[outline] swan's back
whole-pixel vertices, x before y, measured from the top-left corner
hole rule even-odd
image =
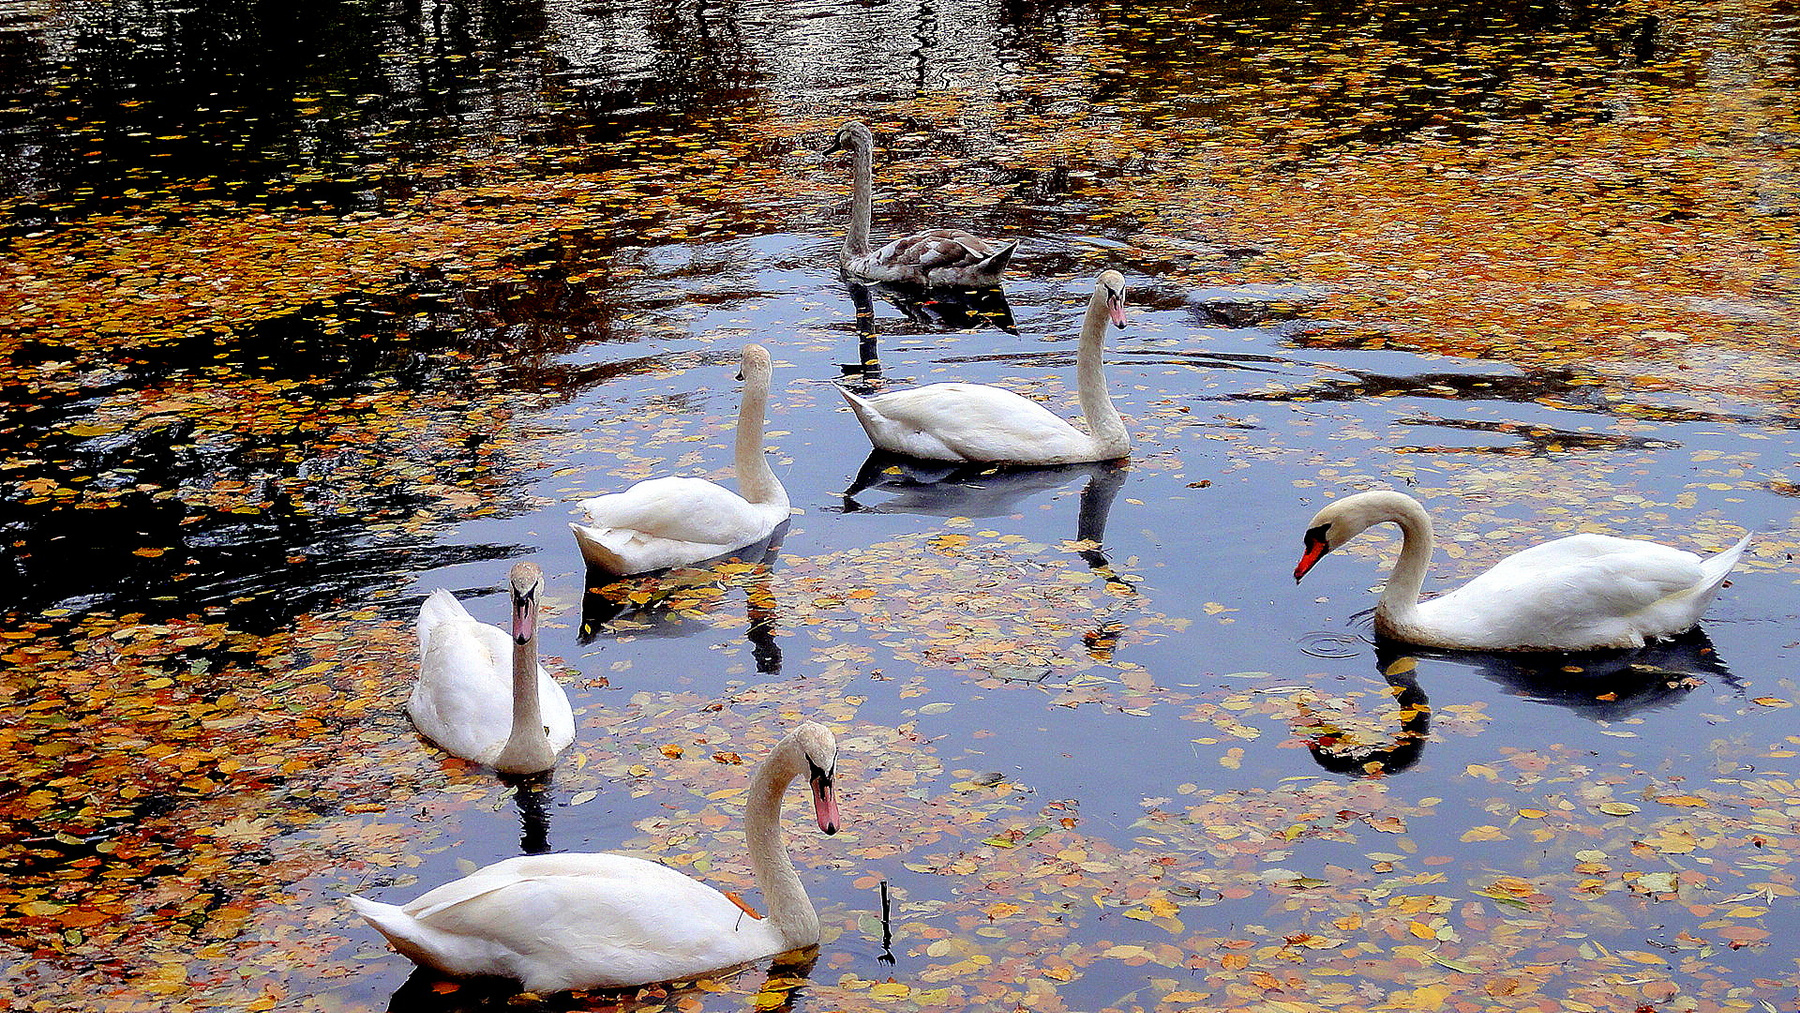
[[[790,513],[786,492],[778,487],[772,502],[754,503],[710,481],[684,477],[668,477],[643,481],[622,492],[590,498],[579,503],[586,516],[586,524],[570,524],[586,562],[610,573],[624,575],[699,562],[764,539]]]
[[[1094,439],[1037,403],[1003,388],[967,383],[939,383],[863,398],[839,387],[874,445],[887,451],[930,460],[1031,464],[1071,463],[1097,460]]]
[[[1641,646],[1645,640],[1677,634],[1696,624],[1748,542],[1748,537],[1711,558],[1652,542],[1585,533],[1547,542],[1512,555],[1458,589],[1419,605],[1419,615],[1436,629],[1454,634],[1469,646],[1501,648],[1525,644],[1548,649],[1584,649]]]
[[[765,921],[754,919],[713,888],[664,866],[622,854],[564,854],[520,857],[489,865],[397,908],[353,898],[358,911],[410,958],[455,975],[496,975],[519,979],[529,991],[552,992],[574,988],[619,987],[666,980],[729,967],[774,954],[787,948]]]

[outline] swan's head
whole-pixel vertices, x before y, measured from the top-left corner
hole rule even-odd
[[[512,601],[512,629],[515,642],[522,645],[530,641],[535,636],[544,576],[538,566],[529,562],[520,562],[513,567],[510,573],[510,581]]]
[[[874,146],[873,136],[868,127],[859,121],[850,121],[839,130],[831,146],[823,153],[828,155],[842,150],[861,151],[872,151]]]
[[[778,753],[788,754],[797,765],[792,775],[806,774],[811,788],[818,825],[825,834],[836,834],[840,820],[835,791],[835,771],[837,752],[835,737],[827,727],[816,722],[805,722],[789,733],[777,748]]]
[[[1324,555],[1346,543],[1374,524],[1386,521],[1399,521],[1401,517],[1413,513],[1424,514],[1417,501],[1402,493],[1386,490],[1376,490],[1352,495],[1330,503],[1315,514],[1304,535],[1304,552],[1293,573],[1297,583]]]
[[[1107,270],[1098,276],[1094,299],[1103,303],[1107,310],[1109,318],[1115,326],[1122,328],[1127,324],[1124,307],[1126,293],[1125,280],[1122,274],[1114,270]]]
[[[760,378],[767,378],[772,372],[772,359],[767,349],[760,344],[752,343],[744,346],[741,353],[741,363],[737,378],[740,382]]]

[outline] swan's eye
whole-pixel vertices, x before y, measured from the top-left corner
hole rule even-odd
[[[819,781],[829,784],[833,779],[835,767],[835,762],[830,770],[823,769],[808,756],[808,761],[810,778],[815,781]]]
[[[1305,545],[1309,548],[1316,544],[1322,544],[1329,548],[1330,544],[1328,536],[1330,524],[1322,524],[1309,529],[1304,536]]]

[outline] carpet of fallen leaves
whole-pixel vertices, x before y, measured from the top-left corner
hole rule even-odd
[[[840,226],[845,170],[816,152],[849,116],[878,130],[879,230],[927,208],[1027,241],[1021,273],[1074,276],[1126,259],[1151,298],[1189,286],[1285,286],[1319,326],[1296,339],[1312,349],[1395,350],[1500,359],[1544,386],[1523,400],[1551,408],[1601,406],[1616,422],[1604,434],[1505,421],[1506,468],[1418,468],[1416,493],[1428,499],[1495,504],[1460,516],[1442,551],[1466,572],[1533,538],[1675,519],[1695,547],[1729,542],[1744,523],[1704,511],[1701,495],[1794,495],[1756,449],[1692,452],[1690,486],[1665,498],[1602,495],[1577,454],[1657,448],[1658,423],[1732,418],[1722,402],[1753,405],[1757,440],[1793,425],[1792,365],[1800,338],[1799,26],[1777,1],[1257,8],[1045,4],[1036,21],[969,12],[1004,61],[944,49],[863,11],[817,4],[820,21],[867,42],[898,34],[932,56],[915,87],[911,55],[814,81],[778,54],[854,50],[751,11],[722,43],[704,15],[628,10],[685,76],[631,65],[625,43],[604,75],[564,30],[556,58],[602,77],[650,82],[624,101],[672,107],[641,118],[575,102],[545,52],[509,39],[451,59],[397,30],[381,43],[409,52],[403,70],[448,83],[499,76],[543,105],[530,131],[447,128],[414,145],[370,127],[328,163],[278,167],[243,192],[155,160],[237,120],[179,95],[9,87],[0,113],[0,527],[20,589],[0,606],[0,975],[20,1009],[109,1011],[386,1009],[405,962],[351,921],[351,891],[392,898],[454,874],[520,794],[421,745],[398,707],[411,676],[411,575],[516,552],[442,539],[458,526],[538,506],[522,491],[533,473],[621,484],[673,467],[718,471],[724,411],[681,420],[682,403],[621,392],[604,420],[557,412],[577,391],[702,368],[661,349],[683,322],[657,310],[744,293],[721,239],[807,232],[827,252]],[[605,806],[625,822],[605,844],[653,854],[724,887],[747,890],[738,800],[783,725],[810,716],[831,722],[844,750],[843,833],[792,846],[825,904],[821,960],[805,978],[756,970],[583,1003],[585,1009],[1754,1010],[1794,1000],[1800,736],[1729,727],[1745,715],[1781,712],[1800,694],[1770,673],[1753,696],[1719,703],[1698,770],[1575,746],[1521,747],[1485,738],[1494,717],[1479,703],[1433,702],[1412,682],[1414,658],[1349,688],[1297,667],[1199,677],[1189,629],[1234,623],[1241,603],[1164,601],[1127,561],[963,516],[828,549],[790,546],[772,565],[745,562],[598,590],[559,621],[602,651],[560,670],[586,706],[552,792],[558,823]],[[1012,735],[988,714],[1075,739],[1093,712],[1189,732],[1186,767],[1121,820],[1087,816],[1095,797],[1052,797],[982,743]],[[1294,449],[1262,433],[1249,410],[1198,436],[1188,407],[1148,390],[1135,469],[1198,488],[1201,477],[1277,468]],[[1327,418],[1297,492],[1415,477],[1381,433]],[[71,156],[118,178],[62,190],[26,162],[20,110],[73,121]],[[725,632],[710,678],[634,666],[634,650],[672,626]],[[315,88],[303,74],[284,129],[299,139],[352,120],[369,98]],[[414,980],[393,1009],[534,1008],[481,986]],[[1394,786],[1426,745],[1479,744],[1437,798]],[[1380,399],[1370,379],[1274,380],[1243,402]],[[1698,690],[1675,664],[1586,701],[1653,705]],[[1744,569],[1772,581],[1793,576],[1792,531],[1765,538]],[[1284,776],[1261,779],[1255,748],[1286,750]],[[588,345],[634,341],[632,359],[584,360]],[[1343,567],[1392,554],[1391,542],[1356,542]],[[1636,711],[1608,711],[1604,735],[1635,736]],[[108,17],[72,4],[67,20],[106,35]],[[1029,375],[1018,387],[1059,397],[1067,388]],[[883,882],[894,889],[890,924],[878,918]]]

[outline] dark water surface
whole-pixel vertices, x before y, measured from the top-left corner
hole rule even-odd
[[[659,234],[655,211],[537,235],[489,265],[415,270],[276,312],[245,311],[179,339],[102,333],[91,346],[27,321],[23,301],[1,308],[6,628],[51,643],[97,614],[135,625],[200,622],[271,640],[316,621],[391,633],[386,690],[350,756],[259,789],[269,839],[199,886],[170,866],[117,872],[146,890],[131,948],[105,956],[6,897],[3,968],[30,1008],[53,1008],[62,980],[118,971],[117,1008],[511,1009],[504,996],[434,989],[347,912],[345,892],[393,900],[524,849],[637,850],[742,878],[732,764],[704,758],[731,749],[753,764],[777,728],[817,716],[841,732],[847,832],[827,841],[791,819],[797,861],[829,928],[810,986],[782,998],[759,984],[623,1001],[635,1008],[1444,1008],[1794,1008],[1796,792],[1795,401],[1715,378],[1793,369],[1792,346],[1733,346],[1728,336],[1652,365],[1448,355],[1389,338],[1388,322],[1325,309],[1333,284],[1302,272],[1246,281],[1281,236],[1145,235],[1086,193],[1093,180],[1206,183],[1175,163],[1196,138],[1255,144],[1273,175],[1422,139],[1478,148],[1502,128],[1608,124],[1622,87],[1684,94],[1718,86],[1693,70],[1736,53],[1760,89],[1794,100],[1796,19],[1774,8],[1709,19],[1625,4],[1174,5],[814,3],[0,5],[0,172],[9,242],[171,230],[170,195],[224,219],[252,211],[355,221],[413,205],[494,157],[519,161],[526,181],[642,168],[659,152],[727,144],[746,168],[781,163],[806,182],[743,219],[722,192],[705,233]],[[1535,540],[1591,529],[1707,551],[1762,533],[1697,634],[1628,656],[1508,657],[1377,648],[1364,613],[1398,543],[1376,531],[1292,582],[1304,523],[1327,498],[1370,486],[1406,488],[1434,511],[1442,543],[1428,589],[1448,587]],[[479,617],[498,622],[507,559],[542,565],[550,585],[543,651],[563,660],[579,738],[522,835],[515,792],[416,743],[398,710],[413,668],[402,627],[431,588],[456,589]],[[952,474],[876,458],[833,387],[958,380],[1008,385],[1073,416],[1074,340],[1095,273],[1127,274],[1130,324],[1107,341],[1109,385],[1138,442],[1130,466]],[[727,474],[740,345],[756,340],[777,359],[768,444],[796,512],[779,545],[753,564],[611,587],[588,575],[566,527],[576,500],[658,474]],[[756,123],[853,116],[876,120],[886,156],[876,230],[936,218],[1023,241],[1002,308],[874,293],[863,318],[835,266],[846,173]],[[61,809],[29,799],[43,768],[20,767],[1,786],[35,884],[64,882],[142,815],[56,845]],[[1015,165],[1006,148],[1045,140],[1035,116],[1076,103],[1171,137],[1167,147]],[[173,990],[151,968],[188,945],[174,893],[251,878],[284,891],[202,951]],[[13,676],[7,699],[23,711],[44,696],[38,675]],[[881,942],[879,880],[893,896],[891,953]],[[227,666],[233,652],[183,649],[176,662]],[[68,748],[141,757],[149,739]],[[1771,258],[1769,292],[1792,291],[1788,267]],[[1652,385],[1681,364],[1701,381]]]

